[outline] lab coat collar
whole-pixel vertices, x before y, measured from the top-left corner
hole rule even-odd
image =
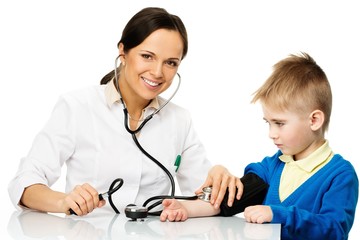
[[[120,103],[120,95],[117,90],[115,86],[115,84],[113,80],[112,80],[108,82],[105,87],[105,94],[106,102],[109,108],[111,108],[113,104],[118,103]],[[152,108],[156,110],[159,109],[159,102],[158,97],[155,97],[145,109],[147,109]]]

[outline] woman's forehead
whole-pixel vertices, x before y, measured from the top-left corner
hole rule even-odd
[[[180,33],[177,31],[165,29],[158,29],[152,33],[140,44],[136,48],[141,51],[147,51],[152,53],[156,55],[160,55],[165,58],[172,58],[181,60],[182,55],[183,51],[183,42]]]

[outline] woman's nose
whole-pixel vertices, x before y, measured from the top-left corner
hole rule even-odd
[[[157,78],[159,78],[163,76],[163,64],[160,62],[155,61],[152,67],[152,74]]]

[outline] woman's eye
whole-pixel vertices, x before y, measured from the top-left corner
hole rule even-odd
[[[147,54],[142,54],[141,56],[145,59],[151,59],[151,55]]]
[[[167,61],[167,64],[173,67],[177,67],[178,66],[178,62],[174,61]]]

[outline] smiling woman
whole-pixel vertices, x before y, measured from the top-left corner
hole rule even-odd
[[[118,86],[122,96],[123,101],[127,103],[130,119],[130,125],[132,129],[135,129],[138,123],[138,119],[143,119],[143,110],[150,102],[153,99],[169,88],[180,64],[183,54],[183,45],[181,36],[179,32],[174,30],[160,29],[150,34],[143,42],[130,50],[126,50],[122,42],[119,43],[119,54],[121,63],[119,70],[119,79]],[[174,45],[180,48],[173,48]]]
[[[48,122],[36,137],[29,153],[22,161],[16,174],[10,183],[8,190],[13,204],[20,209],[26,207],[42,211],[82,215],[88,214],[95,210],[113,211],[98,194],[105,191],[112,181],[120,176],[124,181],[120,194],[113,194],[109,198],[111,206],[116,205],[122,212],[129,203],[139,205],[152,195],[167,195],[171,187],[171,196],[175,195],[175,184],[173,178],[179,176],[178,183],[183,193],[193,196],[196,189],[202,183],[211,164],[206,155],[205,150],[194,129],[189,113],[179,106],[169,102],[158,96],[170,87],[182,60],[187,54],[187,34],[184,24],[178,16],[170,14],[163,8],[149,7],[141,10],[132,17],[126,26],[118,44],[120,65],[103,78],[100,85],[73,91],[62,95],[58,101]],[[67,167],[66,188],[65,192],[58,192],[50,188],[59,176],[64,163]],[[225,177],[218,179],[226,189],[228,185],[240,184],[238,179],[233,178],[230,182],[226,168],[218,173]],[[176,156],[181,156],[183,163],[176,172],[172,170]],[[144,148],[148,149],[157,154],[156,158],[147,153]],[[155,115],[157,116],[143,129],[144,125]],[[121,122],[125,122],[125,128],[119,128]],[[132,140],[127,132],[131,133]]]

